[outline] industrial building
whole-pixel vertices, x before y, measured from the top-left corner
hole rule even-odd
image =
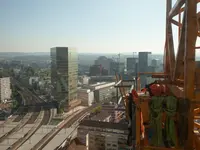
[[[0,78],[0,102],[2,102],[6,100],[10,100],[11,98],[12,91],[11,90],[11,85],[10,78],[8,77],[3,77],[5,78]]]
[[[77,90],[78,70],[78,59],[76,50],[72,48],[66,47],[54,47],[56,48],[51,48],[51,82],[54,88],[53,87],[52,93],[54,97],[57,101],[62,102],[62,106],[69,106],[69,102],[77,99]]]

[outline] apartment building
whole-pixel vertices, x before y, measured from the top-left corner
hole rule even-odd
[[[93,149],[95,146],[101,149],[105,150],[105,147],[112,147],[119,148],[120,146],[121,145],[126,144],[128,135],[128,126],[127,124],[117,123],[106,122],[90,120],[82,120],[80,124],[78,130],[77,136],[80,142],[83,144],[89,145],[89,150],[93,150]],[[99,140],[96,139],[99,138]],[[89,138],[88,136],[89,133]]]
[[[3,77],[5,78],[0,78],[0,102],[4,102],[3,101],[11,99],[11,95],[12,93],[10,85],[11,85],[10,80],[10,78],[8,77]]]

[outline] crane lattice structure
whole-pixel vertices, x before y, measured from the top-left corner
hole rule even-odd
[[[200,150],[200,139],[199,135],[200,124],[193,120],[200,119],[199,115],[200,111],[200,66],[195,58],[196,49],[200,49],[200,48],[197,44],[197,38],[200,37],[200,12],[197,12],[197,7],[200,0],[177,0],[173,6],[172,4],[172,0],[166,0],[166,37],[164,49],[164,72],[157,73],[149,72],[139,72],[137,76],[144,74],[151,74],[153,78],[163,79],[161,80],[157,80],[152,84],[163,85],[169,90],[165,93],[161,95],[166,98],[165,103],[169,104],[168,102],[172,101],[173,97],[177,100],[177,106],[173,104],[173,107],[177,107],[175,113],[174,117],[175,123],[179,127],[175,127],[177,132],[175,146],[169,146],[169,148],[164,147],[156,145],[148,145],[141,141],[141,133],[140,129],[142,125],[141,123],[143,119],[141,119],[140,112],[143,112],[144,121],[149,120],[149,112],[147,111],[152,111],[153,108],[148,103],[154,99],[155,100],[156,96],[152,99],[152,95],[146,96],[141,96],[141,90],[137,91],[138,94],[134,97],[134,92],[132,92],[132,100],[127,97],[123,91],[123,89],[121,89],[122,96],[124,97],[124,101],[126,108],[126,112],[127,120],[132,123],[131,135],[133,140],[132,144],[134,150],[146,149],[173,150]],[[175,56],[174,37],[173,32],[172,25],[176,25],[178,28],[178,44],[177,53]],[[123,87],[123,81],[118,79],[118,87]],[[160,112],[163,114],[168,115],[166,109]],[[134,103],[133,110],[131,107],[132,103]],[[131,112],[135,111],[134,115],[130,113],[130,109]],[[166,119],[166,115],[162,118]],[[175,19],[177,16],[178,20]],[[146,126],[145,128],[150,128]],[[166,123],[165,126],[166,129]]]

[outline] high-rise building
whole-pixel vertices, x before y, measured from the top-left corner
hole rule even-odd
[[[53,47],[55,48],[51,48],[51,82],[54,88],[53,87],[52,93],[55,99],[59,102],[60,102],[61,108],[63,105],[66,109],[67,107],[64,106],[69,106],[70,101],[77,99],[77,90],[78,70],[78,58],[76,50],[72,48],[66,47]]]
[[[107,70],[103,67],[100,65],[92,65],[91,67],[90,65],[89,74],[91,76],[101,76],[108,75],[108,70]]]
[[[11,93],[12,95],[10,84],[10,78],[8,77],[3,77],[5,78],[0,78],[0,102],[2,102],[2,101],[11,99]]]
[[[110,62],[110,75],[115,75],[115,73],[123,74],[124,73],[125,65],[123,62],[119,62],[114,61]]]
[[[148,72],[149,68],[148,65],[149,67],[149,54],[151,54],[151,52],[139,52],[139,60],[138,71],[141,72]],[[143,86],[144,88],[147,83],[146,77],[148,76],[145,75],[141,75],[140,77],[140,81],[142,89],[143,88]]]
[[[127,72],[131,72],[129,73],[135,72],[137,60],[139,58],[127,58],[126,66]]]
[[[100,56],[100,58],[99,56],[97,60],[95,60],[95,65],[101,65],[101,67],[108,71],[108,74],[110,74],[110,68],[111,68],[110,64],[113,60],[108,58],[104,56]]]
[[[158,66],[158,59],[152,59],[151,66],[156,67]]]

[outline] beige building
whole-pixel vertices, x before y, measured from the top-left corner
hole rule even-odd
[[[78,89],[77,94],[78,99],[81,100],[82,104],[82,105],[91,106],[94,101],[94,92],[89,89]]]
[[[128,150],[126,143],[127,143],[128,133],[128,125],[119,123],[114,123],[97,121],[87,120],[83,120],[80,124],[79,128],[78,129],[78,134],[77,136],[79,140],[82,144],[86,144],[87,149],[90,150],[117,150],[121,148],[125,150]]]
[[[126,145],[126,137],[128,136],[118,134],[120,135],[110,133],[106,133],[95,131],[91,131],[87,134],[86,139],[86,146],[88,150],[120,150],[118,149],[128,150],[132,148]]]
[[[0,102],[4,102],[3,101],[11,99],[11,95],[12,93],[10,85],[11,83],[10,82],[10,78],[8,77],[3,77],[5,78],[0,78]]]

